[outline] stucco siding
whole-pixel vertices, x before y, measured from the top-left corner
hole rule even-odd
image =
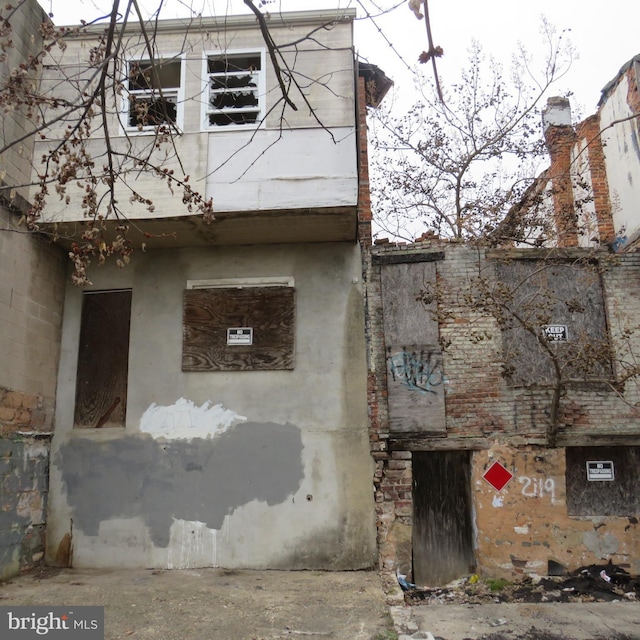
[[[328,244],[155,251],[137,255],[132,265],[124,270],[105,268],[92,272],[93,290],[132,288],[132,300],[126,429],[72,429],[82,291],[69,287],[65,312],[57,416],[52,458],[48,556],[54,560],[66,533],[72,540],[74,566],[151,566],[158,567],[215,566],[296,569],[350,569],[371,566],[376,551],[371,482],[372,464],[368,453],[364,330],[359,251],[355,244]],[[295,368],[290,371],[242,371],[182,372],[181,367],[183,295],[188,280],[258,277],[293,277],[296,295],[295,324]]]

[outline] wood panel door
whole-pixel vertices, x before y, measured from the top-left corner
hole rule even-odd
[[[470,458],[472,452],[466,451],[413,452],[413,580],[420,586],[440,586],[475,570],[475,557],[473,547],[473,530],[471,512]]]

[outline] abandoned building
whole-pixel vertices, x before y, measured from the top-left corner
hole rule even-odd
[[[139,566],[173,568],[216,566],[293,569],[355,569],[376,563],[375,517],[368,435],[362,259],[357,230],[370,219],[364,148],[366,106],[380,100],[390,83],[378,68],[355,60],[353,42],[354,10],[272,14],[269,29],[292,83],[287,97],[298,109],[285,101],[256,16],[164,21],[154,26],[158,68],[151,74],[139,24],[128,25],[122,59],[124,90],[106,115],[121,138],[109,141],[119,150],[125,138],[144,149],[160,123],[176,128],[175,157],[164,158],[164,166],[202,181],[202,189],[214,203],[215,221],[209,225],[180,205],[157,176],[133,173],[137,193],[153,192],[153,207],[131,205],[129,214],[135,258],[122,270],[113,261],[91,266],[90,285],[73,286],[69,264],[51,304],[38,300],[26,311],[46,322],[51,313],[51,345],[41,374],[50,376],[35,389],[5,378],[7,408],[22,401],[13,390],[22,388],[52,403],[57,369],[55,412],[42,428],[52,431],[48,487],[40,486],[38,507],[47,499],[45,562],[76,567]],[[53,50],[41,80],[45,87],[78,74],[104,28],[95,25],[67,35],[65,47]],[[49,199],[40,230],[55,230],[64,257],[86,228],[80,199]],[[41,511],[28,523],[23,496],[3,506],[3,548],[18,558],[27,532],[44,523]],[[87,143],[96,158],[108,143],[98,126]],[[39,159],[48,142],[37,140],[34,155]],[[65,122],[49,136],[63,140]],[[3,248],[15,240],[3,235]],[[32,278],[27,263],[21,276]],[[120,198],[129,202],[126,184]]]
[[[26,189],[32,162],[46,150],[46,140],[2,154],[2,223],[0,265],[9,276],[0,287],[2,366],[0,370],[0,562],[4,578],[43,560],[52,565],[84,567],[351,569],[374,567],[410,574],[418,584],[437,585],[470,572],[505,577],[562,570],[608,560],[640,573],[638,473],[640,452],[637,315],[640,310],[640,258],[634,251],[640,227],[637,215],[638,143],[638,59],[631,60],[605,89],[598,113],[574,128],[564,100],[551,99],[544,118],[551,165],[507,222],[535,235],[528,206],[543,207],[556,230],[552,240],[536,250],[514,246],[491,249],[433,239],[408,245],[371,244],[365,109],[380,102],[390,82],[378,68],[353,58],[353,11],[312,11],[272,16],[269,29],[297,82],[289,96],[299,109],[286,104],[260,27],[253,16],[158,22],[155,42],[160,64],[151,75],[138,24],[128,26],[122,58],[122,90],[107,115],[120,141],[146,146],[159,124],[176,128],[175,155],[164,164],[201,182],[217,218],[207,226],[155,177],[135,175],[136,192],[153,191],[153,208],[133,198],[128,216],[134,256],[122,270],[113,261],[91,266],[89,285],[73,286],[68,251],[86,227],[81,204],[49,199],[41,229],[57,233],[58,244],[20,231],[17,222],[34,194]],[[80,71],[102,28],[92,26],[67,36],[65,48],[53,50],[44,85]],[[29,46],[14,55],[38,52],[37,25],[47,19],[34,0],[27,0],[12,27]],[[4,123],[5,142],[26,130],[18,112]],[[104,134],[97,128],[88,140],[93,153],[106,147]]]
[[[367,305],[369,364],[369,401],[372,453],[377,465],[375,484],[380,562],[383,567],[411,575],[417,584],[438,585],[471,572],[509,578],[524,574],[544,574],[610,561],[638,574],[640,568],[637,489],[640,436],[638,381],[640,255],[634,252],[640,227],[638,185],[640,178],[638,75],[640,64],[636,56],[604,87],[598,113],[573,127],[567,99],[551,98],[543,115],[543,130],[552,163],[508,216],[500,233],[507,231],[517,239],[507,247],[490,249],[432,239],[403,246],[381,243],[373,247],[368,266]],[[547,221],[552,232],[544,238],[540,221]]]
[[[576,125],[573,124],[569,99],[560,97],[550,98],[543,112],[544,137],[550,158],[550,166],[531,186],[521,204],[511,211],[504,224],[508,232],[530,241],[543,238],[540,228],[543,220],[550,224],[548,238],[542,243],[546,246],[565,246],[598,247],[608,245],[618,252],[635,250],[640,234],[639,200],[637,186],[640,181],[640,152],[638,116],[640,109],[640,56],[636,56],[625,64],[611,81],[603,88],[597,111]]]
[[[639,571],[637,474],[640,439],[637,404],[640,399],[634,355],[640,346],[637,324],[640,258],[635,252],[613,257],[584,250],[510,249],[485,250],[462,244],[427,242],[407,246],[381,245],[373,248],[368,287],[370,371],[369,383],[372,453],[377,465],[375,485],[381,565],[413,576],[414,583],[434,586],[470,573],[511,578],[525,573],[546,575],[550,566],[569,569],[610,560],[635,573]]]

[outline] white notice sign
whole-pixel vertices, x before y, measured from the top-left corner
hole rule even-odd
[[[614,466],[613,461],[587,461],[586,465],[587,469],[587,480],[592,481],[614,481]]]
[[[227,345],[237,346],[240,345],[252,345],[253,339],[253,328],[247,327],[240,328],[227,328]]]
[[[549,342],[568,342],[568,329],[566,325],[544,325],[542,328],[543,332]]]

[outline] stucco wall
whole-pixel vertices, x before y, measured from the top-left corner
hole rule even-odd
[[[295,19],[274,20],[269,24],[270,33],[276,43],[284,45],[301,40],[299,45],[282,48],[282,53],[293,79],[287,93],[297,110],[285,104],[269,54],[265,56],[265,118],[260,127],[222,127],[203,131],[203,107],[208,95],[203,86],[203,61],[208,53],[266,49],[262,35],[254,18],[245,15],[238,23],[204,19],[203,24],[168,21],[160,25],[155,41],[159,58],[179,57],[182,61],[183,74],[180,106],[185,118],[177,124],[180,131],[168,145],[154,150],[154,132],[130,132],[126,139],[117,116],[123,104],[109,105],[110,143],[119,151],[148,158],[150,162],[174,171],[177,178],[189,176],[192,187],[214,201],[214,210],[222,212],[317,207],[355,206],[357,201],[357,176],[355,130],[355,87],[352,18],[324,12],[310,12]],[[88,51],[95,41],[87,36],[69,37],[65,50],[52,50],[43,84],[45,90],[73,101],[74,83],[67,83],[60,89],[59,77],[86,68]],[[145,197],[153,199],[154,210],[151,214],[144,204],[131,204],[126,213],[128,218],[160,218],[189,214],[182,204],[182,189],[176,188],[176,198],[157,176],[135,171],[135,189]],[[71,199],[70,205],[57,198],[50,198],[45,216],[47,222],[83,220],[80,204],[83,192],[72,185],[67,192]],[[127,60],[145,55],[141,36],[130,29],[123,57]],[[97,157],[103,153],[105,144],[104,129],[101,123],[93,131],[88,143],[89,153]],[[52,125],[51,140],[62,135],[66,123]],[[116,183],[122,203],[130,201],[130,191]],[[40,157],[50,141],[36,143],[36,157]],[[338,22],[325,29],[319,27],[338,18]],[[312,29],[317,29],[310,40],[304,38]]]
[[[600,110],[600,123],[602,135],[616,237],[620,239],[623,245],[636,239],[640,233],[640,220],[637,215],[638,205],[638,190],[640,183],[640,127],[637,118],[630,118],[633,113],[637,113],[637,83],[629,83],[634,71],[632,67],[621,78],[619,83],[609,95]],[[621,121],[612,126],[614,121]]]
[[[606,563],[610,560],[615,564],[625,566],[635,576],[640,570],[640,546],[637,517],[568,516],[565,471],[565,448],[551,449],[533,446],[515,448],[497,442],[488,450],[474,453],[472,485],[477,529],[477,560],[484,575],[511,577],[527,574],[547,575],[550,560],[569,570],[592,564]],[[501,491],[496,491],[481,475],[497,460],[515,476]],[[626,469],[616,469],[617,473],[624,474]]]
[[[371,566],[375,557],[375,534],[371,485],[372,467],[367,444],[366,374],[360,255],[356,244],[190,249],[139,253],[126,270],[103,268],[92,271],[93,289],[133,288],[126,429],[72,430],[82,292],[69,287],[65,309],[56,430],[53,443],[48,548],[48,559],[65,562],[71,537],[73,566],[226,567],[349,569]],[[295,366],[293,371],[181,372],[183,293],[188,280],[265,277],[294,277],[296,293]]]

